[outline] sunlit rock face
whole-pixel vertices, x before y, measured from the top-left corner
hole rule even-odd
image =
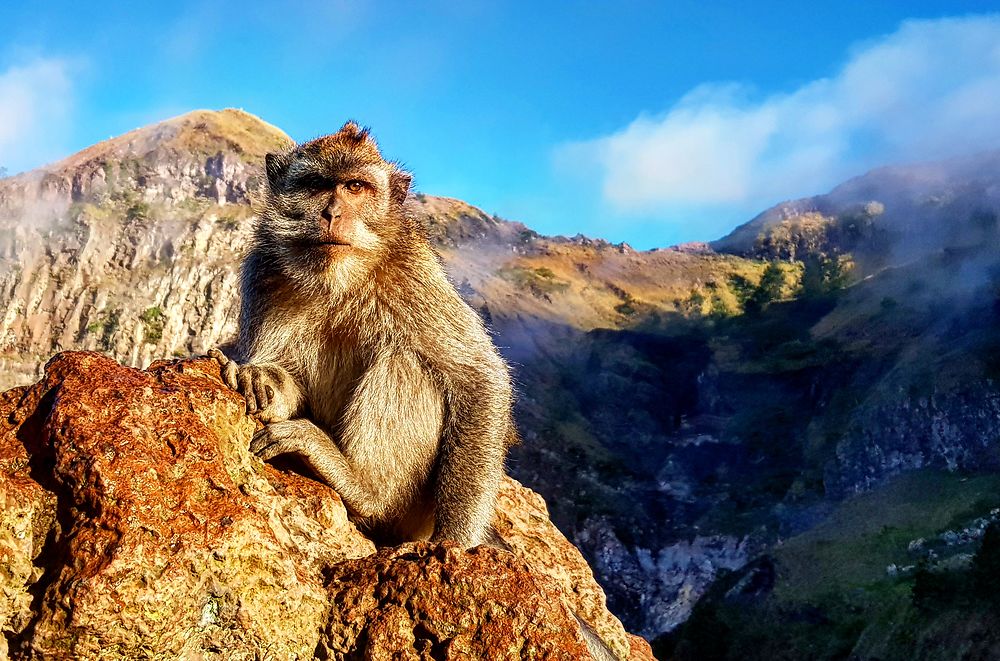
[[[48,354],[66,348],[102,350],[134,365],[146,364],[155,357],[201,353],[235,329],[238,257],[250,233],[250,193],[256,188],[257,164],[266,151],[288,145],[291,139],[276,129],[240,111],[194,113],[104,142],[49,167],[0,181],[0,310],[0,349],[4,386],[35,377]]]

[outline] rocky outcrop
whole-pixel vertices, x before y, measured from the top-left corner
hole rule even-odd
[[[979,470],[1000,468],[1000,396],[991,380],[978,384],[970,384],[954,392],[938,391],[922,396],[890,398],[880,404],[861,408],[855,415],[847,432],[837,446],[836,464],[827,470],[826,484],[828,492],[836,497],[865,492],[904,471],[933,466],[950,470]]]
[[[615,534],[609,523],[596,518],[591,520],[574,536],[577,542],[594,560],[594,571],[601,580],[613,580],[620,590],[612,596],[612,607],[636,626],[639,633],[650,638],[672,630],[686,620],[698,599],[707,591],[721,571],[739,569],[746,564],[757,550],[750,539],[722,535],[698,536],[653,549],[624,544]],[[630,602],[621,598],[621,594],[639,597]]]
[[[220,382],[217,365],[206,359],[154,363],[147,371],[128,368],[94,352],[66,352],[50,360],[41,381],[0,395],[0,651],[13,658],[375,658],[588,658],[576,615],[588,623],[603,643],[622,658],[652,658],[644,641],[628,635],[604,605],[604,596],[577,550],[550,524],[542,499],[510,479],[504,485],[494,526],[514,552],[483,548],[466,552],[449,545],[413,544],[380,551],[354,527],[334,490],[296,473],[261,463],[247,449],[258,422],[245,414],[243,399]]]
[[[389,657],[391,652],[414,650],[413,658],[470,658],[489,659],[506,653],[512,658],[587,659],[587,646],[564,602],[550,599],[555,589],[544,577],[533,575],[525,563],[502,551],[481,547],[465,553],[453,547],[418,544],[380,551],[377,555],[337,564],[330,571],[331,599],[336,604],[316,652],[320,658],[342,658],[364,649]]]

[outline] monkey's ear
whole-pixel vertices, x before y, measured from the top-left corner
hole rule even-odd
[[[268,181],[272,188],[277,188],[286,173],[289,163],[288,153],[267,153],[265,156],[265,170]]]
[[[400,204],[405,200],[409,191],[412,180],[412,176],[408,173],[402,170],[394,169],[390,176],[390,196],[393,202]]]

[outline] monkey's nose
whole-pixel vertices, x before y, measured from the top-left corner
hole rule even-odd
[[[321,217],[326,220],[331,220],[335,218],[340,218],[341,215],[341,211],[339,207],[334,205],[332,205],[325,208],[321,213]]]

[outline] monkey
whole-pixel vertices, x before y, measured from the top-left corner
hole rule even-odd
[[[240,272],[241,302],[235,348],[210,350],[227,385],[245,396],[247,413],[255,413],[266,426],[254,436],[249,449],[265,461],[285,454],[298,455],[316,475],[338,492],[354,522],[381,543],[421,540],[456,542],[466,549],[485,543],[510,551],[491,524],[507,451],[519,441],[512,413],[513,391],[510,372],[476,312],[464,302],[445,273],[424,226],[408,205],[412,177],[396,163],[385,161],[369,131],[349,121],[337,133],[265,156],[264,175],[258,202],[260,209]],[[575,616],[593,659],[618,658],[579,615]]]
[[[369,130],[350,120],[336,133],[266,155],[257,215],[240,273],[241,300],[235,349],[231,358],[217,348],[208,352],[219,363],[224,382],[245,396],[247,413],[256,413],[266,426],[253,437],[250,450],[265,461],[281,455],[295,455],[340,495],[353,520],[375,539],[387,542],[451,540],[467,549],[491,540],[495,501],[508,448],[518,440],[512,413],[513,395],[511,374],[478,314],[460,298],[432,247],[427,230],[408,205],[412,176],[395,162],[385,161]]]

